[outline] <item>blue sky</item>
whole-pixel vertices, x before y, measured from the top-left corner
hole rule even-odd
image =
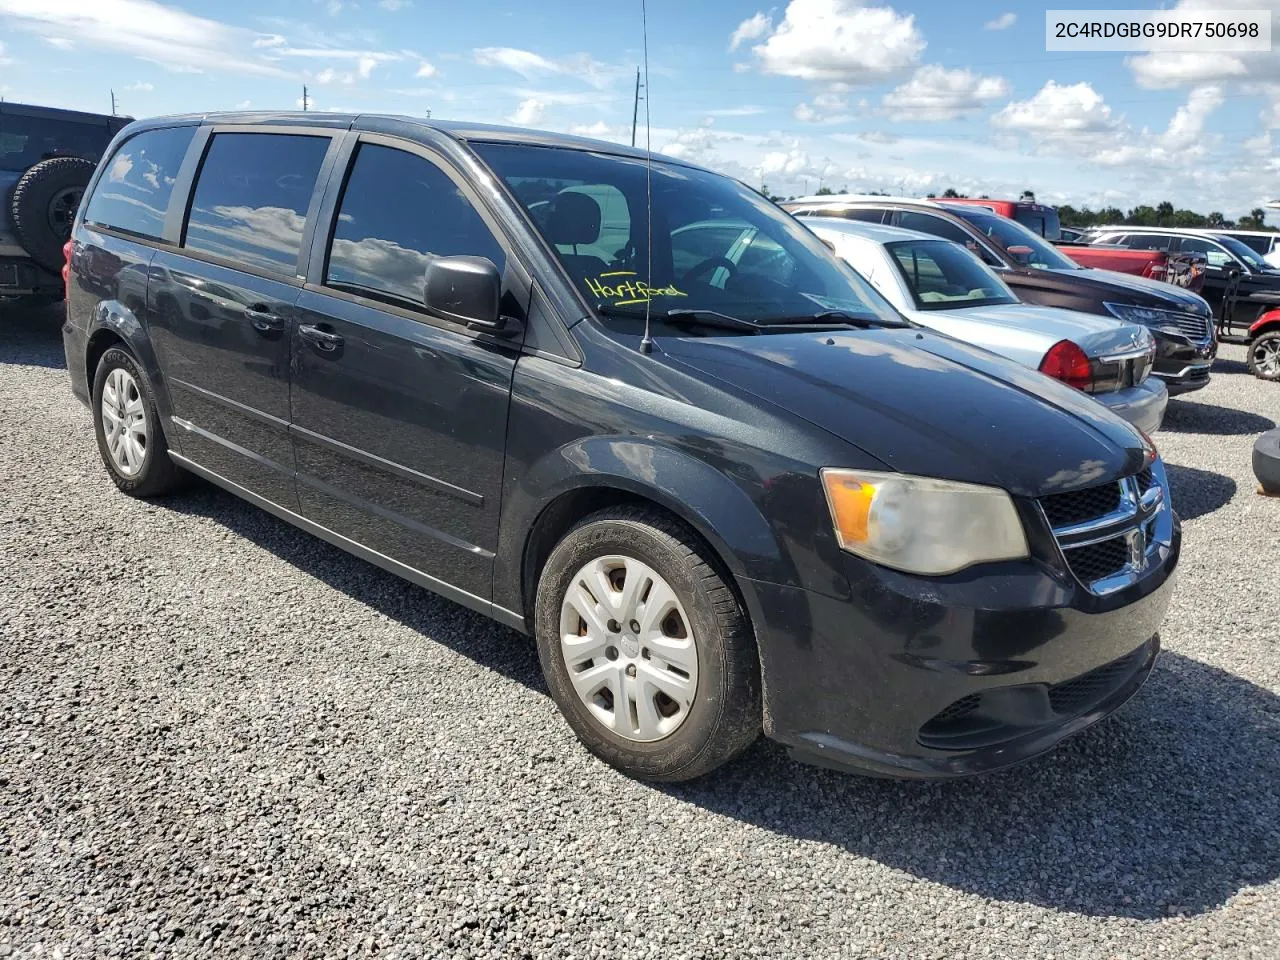
[[[783,0],[770,6],[753,0],[649,0],[651,145],[789,195],[828,186],[918,195],[948,186],[998,196],[1033,189],[1044,202],[1130,205],[1167,199],[1179,206],[1238,215],[1280,194],[1273,128],[1280,128],[1280,51],[1266,54],[1048,54],[1044,48],[1044,6],[1000,0]],[[464,4],[425,0],[0,0],[0,92],[6,99],[106,111],[114,87],[122,112],[136,116],[223,109],[296,109],[305,83],[314,109],[386,112],[528,125],[629,140],[633,87],[641,57],[640,0],[472,0]],[[1166,5],[1280,9],[1280,0],[1171,0]],[[1128,8],[1143,0],[1091,0],[1073,6]]]

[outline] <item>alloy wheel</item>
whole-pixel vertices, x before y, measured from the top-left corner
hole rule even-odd
[[[596,720],[620,737],[637,742],[653,742],[671,735],[687,718],[695,698],[698,679],[698,649],[687,612],[671,585],[649,566],[631,557],[614,555],[597,558],[582,566],[573,577],[562,602],[560,621],[561,651],[576,695]]]
[[[143,399],[137,383],[125,369],[117,367],[108,374],[103,387],[101,405],[101,414],[106,445],[115,468],[125,477],[133,477],[142,470],[147,447],[147,427]]]
[[[1255,342],[1252,348],[1252,357],[1254,366],[1258,373],[1268,378],[1275,378],[1280,377],[1280,337],[1265,337]]]

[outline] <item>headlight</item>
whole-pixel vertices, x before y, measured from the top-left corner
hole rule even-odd
[[[1126,322],[1167,329],[1173,332],[1180,332],[1180,324],[1203,319],[1198,315],[1189,311],[1184,313],[1128,304],[1104,302],[1103,306],[1115,317]]]
[[[977,563],[1028,557],[1028,547],[1023,527],[1009,495],[1002,489],[894,473],[825,468],[820,473],[840,547],[877,564],[916,574],[937,575],[952,573]]]

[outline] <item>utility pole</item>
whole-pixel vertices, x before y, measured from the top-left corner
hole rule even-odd
[[[116,117],[117,113],[117,102],[114,90],[110,90],[111,104],[111,115]]]
[[[306,85],[303,86],[302,109],[305,113],[308,109],[308,93]]]
[[[638,108],[641,86],[640,68],[637,67],[636,75],[635,94],[633,108],[633,123],[631,139],[631,146],[635,147],[638,116]]]

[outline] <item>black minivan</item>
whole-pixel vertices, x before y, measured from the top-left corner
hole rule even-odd
[[[801,225],[747,186],[698,167],[612,144],[531,131],[373,116],[241,114],[147,120],[122,131],[99,167],[68,244],[66,350],[74,393],[91,406],[102,460],[119,489],[139,497],[168,493],[195,474],[338,546],[535,638],[550,692],[576,734],[597,755],[636,777],[680,781],[716,768],[764,731],[803,759],[891,777],[947,777],[981,772],[1032,757],[1110,712],[1138,690],[1153,666],[1181,541],[1163,464],[1149,440],[1078,391],[993,355],[910,325]]]

